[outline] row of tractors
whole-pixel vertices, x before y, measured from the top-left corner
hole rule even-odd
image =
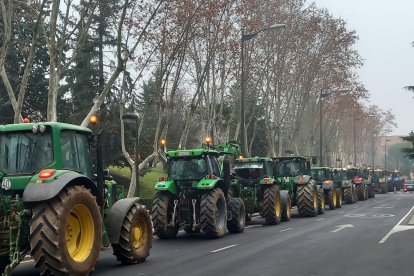
[[[291,156],[270,158],[264,157],[243,158],[238,156],[240,147],[234,142],[230,142],[215,146],[205,142],[200,149],[176,150],[166,152],[168,163],[168,175],[154,185],[157,192],[153,202],[152,217],[155,235],[162,239],[175,238],[181,228],[187,233],[197,233],[202,231],[208,236],[214,238],[221,238],[227,230],[230,234],[243,232],[245,224],[250,221],[253,215],[257,214],[264,218],[265,224],[274,225],[290,220],[292,207],[296,206],[299,216],[316,216],[325,212],[326,204],[331,209],[341,208],[343,202],[352,204],[360,200],[365,200],[375,196],[375,185],[368,171],[356,168],[342,169],[334,169],[327,167],[310,167],[317,162],[314,158],[299,156]]]
[[[41,275],[87,275],[94,269],[101,250],[110,249],[120,263],[129,264],[144,262],[151,248],[153,229],[155,235],[162,239],[175,237],[181,228],[188,233],[202,232],[213,238],[221,238],[227,230],[231,233],[243,232],[246,222],[256,213],[260,214],[267,224],[274,225],[291,219],[291,207],[296,205],[299,215],[314,216],[324,213],[326,201],[330,209],[341,207],[342,202],[351,203],[375,196],[373,185],[359,170],[334,170],[327,168],[311,168],[311,158],[296,156],[269,158],[239,158],[239,146],[234,141],[214,146],[209,143],[203,144],[201,148],[190,150],[174,150],[166,152],[168,163],[168,175],[155,184],[156,193],[150,215],[138,197],[125,197],[124,187],[113,182],[102,165],[102,135],[94,134],[90,129],[74,125],[54,122],[0,125],[0,274],[10,275],[16,266],[27,256],[31,256]],[[383,177],[379,176],[378,184],[381,190]],[[136,194],[135,190],[127,194]]]

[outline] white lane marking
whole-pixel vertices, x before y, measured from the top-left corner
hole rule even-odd
[[[356,206],[353,208],[358,208],[360,206]]]
[[[320,218],[315,221],[320,221],[326,219],[324,218]]]
[[[237,246],[239,244],[234,244],[232,245],[231,245],[221,248],[211,251],[211,253],[214,253],[224,250]]]
[[[346,228],[353,228],[355,227],[351,224],[348,224],[344,225],[339,225],[334,227],[336,227],[338,228],[330,232],[334,233],[337,232]]]
[[[260,227],[263,225],[248,225],[250,226],[245,226],[245,229],[255,227]]]
[[[414,208],[414,205],[403,218],[387,233],[379,242],[380,244],[385,242],[392,234],[403,231],[407,230],[414,229],[414,226],[402,225],[400,225],[403,220],[409,215]]]
[[[414,225],[414,214],[409,221],[408,224],[410,225]]]
[[[344,213],[344,211],[340,211],[339,213]]]
[[[283,232],[288,231],[294,229],[292,228],[288,228],[280,230],[280,232]]]

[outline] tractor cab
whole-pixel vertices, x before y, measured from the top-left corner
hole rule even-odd
[[[263,158],[256,157],[252,158],[246,158],[238,159],[233,169],[234,171],[233,175],[235,179],[244,183],[256,184],[265,179],[263,178],[270,178],[274,179],[273,175],[272,164],[272,160],[269,158]]]
[[[333,178],[331,169],[328,167],[315,167],[311,168],[311,175],[315,182],[320,185],[325,181],[331,181]]]

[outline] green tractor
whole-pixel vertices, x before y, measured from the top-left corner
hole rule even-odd
[[[376,170],[371,170],[372,181],[374,186],[375,191],[379,193],[384,194],[388,192],[388,185],[387,180],[386,173],[384,170],[378,169],[374,169]]]
[[[274,162],[273,166],[274,170],[274,175],[277,175],[281,195],[282,215],[282,221],[290,220],[290,208],[293,206],[297,206],[298,213],[302,216],[316,216],[324,213],[325,203],[325,197],[323,191],[312,178],[310,172],[310,160],[307,158],[299,156],[272,157]]]
[[[369,197],[369,193],[371,189],[372,183],[368,178],[367,174],[364,170],[357,168],[352,168],[352,167],[347,169],[347,179],[351,179],[352,183],[355,185],[355,189],[358,201],[362,201],[367,200]]]
[[[312,179],[314,179],[318,185],[320,185],[324,192],[325,196],[326,202],[331,210],[333,210],[337,208],[341,208],[342,204],[342,193],[341,188],[337,189],[337,187],[333,180],[333,173],[330,167],[312,167],[311,170]]]
[[[168,175],[156,183],[154,187],[157,191],[153,201],[152,216],[154,231],[155,235],[162,239],[175,238],[180,228],[184,228],[187,233],[198,233],[201,229],[209,238],[222,238],[227,229],[230,233],[240,233],[244,231],[245,221],[245,210],[244,203],[240,198],[232,197],[230,193],[230,159],[238,153],[239,147],[234,143],[227,143],[217,146],[212,146],[208,142],[198,149],[176,150],[166,152],[168,168]]]
[[[234,171],[232,179],[231,191],[236,196],[241,198],[244,202],[246,210],[246,220],[250,222],[252,214],[258,212],[265,219],[265,223],[269,225],[275,225],[280,223],[281,219],[281,204],[279,188],[273,172],[272,164],[273,162],[271,158],[257,157],[252,158],[245,158],[237,159],[236,163],[233,169]],[[285,214],[284,220],[289,220],[290,216],[290,207],[289,210],[289,215]]]
[[[353,204],[357,202],[358,200],[355,185],[352,181],[352,179],[348,179],[347,176],[346,169],[339,168],[335,168],[334,170],[333,168],[333,181],[337,188],[337,190],[340,189],[342,196],[342,201],[346,203],[347,204]]]
[[[0,178],[1,186],[0,193],[1,215],[0,234],[0,267],[3,275],[10,275],[15,267],[29,254],[34,258],[34,265],[42,275],[48,274],[61,275],[87,275],[93,270],[99,256],[100,250],[112,247],[114,254],[121,263],[128,264],[143,262],[149,254],[152,241],[151,221],[148,213],[137,197],[116,200],[122,193],[122,188],[105,176],[101,160],[100,136],[94,135],[90,129],[64,123],[47,122],[4,125],[0,126]],[[91,154],[96,152],[96,158]]]

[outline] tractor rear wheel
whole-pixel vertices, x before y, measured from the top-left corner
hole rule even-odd
[[[317,188],[311,183],[309,183],[305,185],[299,185],[297,189],[297,207],[299,215],[306,216],[313,216],[311,217],[317,216],[318,212],[318,193]]]
[[[230,218],[232,219],[227,222],[227,228],[230,233],[240,233],[244,231],[244,229],[246,221],[246,216],[244,203],[242,199],[240,198],[230,198],[228,202],[228,208],[231,213],[232,217]]]
[[[348,204],[353,204],[354,202],[354,194],[352,188],[353,187],[346,187],[348,188],[344,188],[344,201]]]
[[[269,225],[276,225],[280,223],[281,221],[281,208],[280,191],[278,186],[276,185],[271,185],[273,186],[266,187],[264,191],[263,210],[262,209],[263,216],[265,219],[265,223]]]
[[[340,188],[336,188],[337,197],[336,204],[336,208],[341,208],[342,206],[342,190]]]
[[[318,214],[324,214],[325,212],[325,194],[323,189],[321,188],[320,187],[318,194]]]
[[[330,210],[332,210],[336,209],[337,196],[336,192],[336,188],[334,187],[333,187],[326,193],[327,195],[327,199]]]
[[[358,185],[357,184],[356,189],[358,200],[363,201],[366,199],[366,193],[364,189],[362,183],[361,185]]]
[[[149,254],[152,242],[152,226],[151,219],[147,211],[143,205],[135,203],[128,211],[123,221],[118,244],[112,244],[114,254],[122,264],[132,264],[145,262],[146,258]]]
[[[219,188],[210,190],[206,193],[202,194],[201,198],[200,207],[200,216],[201,228],[209,237],[214,238],[220,238],[224,236],[227,223],[227,210],[226,203],[223,191]]]
[[[161,239],[168,239],[175,238],[178,232],[178,228],[174,225],[170,225],[173,213],[174,207],[174,198],[171,193],[165,192],[157,192],[154,198],[153,202],[152,213],[152,219],[154,230],[154,234]]]
[[[381,183],[380,186],[380,190],[381,194],[386,194],[387,192],[387,184],[385,183]]]
[[[95,198],[88,189],[82,186],[71,186],[63,189],[55,198],[40,204],[34,208],[31,222],[29,240],[31,248],[31,254],[34,260],[34,265],[39,271],[41,275],[49,274],[60,275],[88,275],[93,269],[98,258],[100,249],[102,232],[102,220],[99,208]]]

